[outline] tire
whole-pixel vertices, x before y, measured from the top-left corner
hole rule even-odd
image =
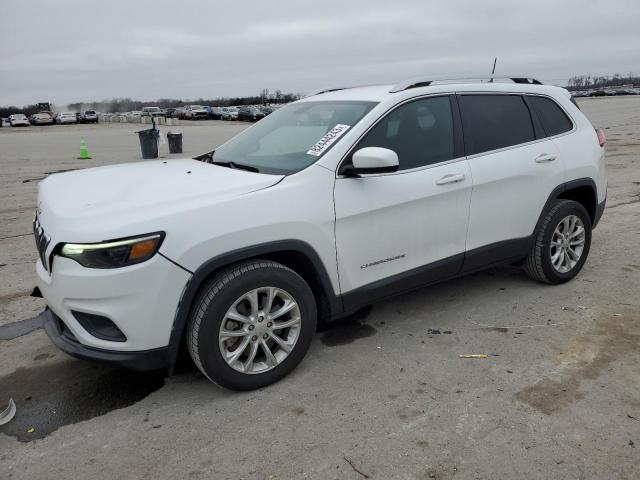
[[[535,280],[550,284],[558,284],[566,282],[572,279],[579,273],[587,259],[589,253],[592,235],[592,228],[591,219],[585,208],[580,203],[570,200],[557,200],[545,213],[535,233],[535,240],[524,263],[525,270],[529,277]],[[584,233],[578,234],[581,226]],[[568,252],[563,255],[562,250]],[[582,240],[581,250],[579,245]]]
[[[268,260],[252,260],[235,265],[216,275],[204,285],[193,303],[187,329],[186,342],[193,361],[207,378],[218,385],[233,390],[252,390],[274,383],[286,376],[301,362],[309,348],[315,332],[317,320],[316,304],[312,291],[302,277],[284,265]],[[268,312],[261,310],[267,306],[269,295],[274,299]],[[274,316],[286,305],[290,310],[280,316]],[[270,334],[274,334],[286,345],[282,348]],[[221,336],[221,330],[236,334],[232,336]],[[277,328],[288,324],[295,324],[289,328]],[[265,348],[273,354],[268,358]],[[239,350],[238,359],[232,359]],[[242,317],[242,322],[232,319]],[[253,302],[257,308],[250,308]]]

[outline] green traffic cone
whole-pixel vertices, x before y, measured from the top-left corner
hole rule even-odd
[[[80,144],[80,153],[78,159],[91,159],[85,140],[81,137]]]

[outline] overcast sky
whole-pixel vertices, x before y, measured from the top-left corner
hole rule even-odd
[[[392,82],[419,75],[436,75],[444,73],[482,73],[490,71],[494,55],[499,57],[497,73],[526,73],[548,83],[563,84],[571,74],[640,73],[640,0],[538,0],[531,2],[504,0],[450,0],[441,2],[422,0],[330,0],[316,1],[292,0],[265,1],[127,0],[0,0],[0,105],[22,105],[47,100],[58,104],[123,97],[150,100],[164,97],[190,99],[257,94],[263,87],[291,92],[304,92],[327,86]]]

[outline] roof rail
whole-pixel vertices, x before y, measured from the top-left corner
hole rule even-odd
[[[542,85],[542,82],[526,75],[497,75],[486,74],[482,75],[449,76],[426,78],[413,78],[400,83],[394,86],[389,93],[395,93],[409,89],[429,86],[433,83],[438,82],[449,83],[457,81],[477,80],[491,83],[498,79],[502,80],[506,79],[510,80],[514,83],[523,84]]]
[[[349,87],[340,87],[326,88],[312,91],[303,98],[305,98],[326,93],[343,90],[347,89],[356,88],[351,86]]]

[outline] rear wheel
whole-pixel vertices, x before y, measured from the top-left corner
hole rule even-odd
[[[536,233],[535,241],[525,262],[525,270],[530,277],[536,280],[551,284],[556,284],[568,281],[575,277],[582,268],[587,258],[590,248],[592,229],[590,216],[582,205],[572,200],[557,200],[545,215]]]
[[[315,331],[317,314],[313,294],[304,280],[292,270],[278,263],[266,260],[256,260],[239,264],[217,275],[203,287],[193,306],[187,332],[187,344],[192,358],[203,374],[216,384],[233,390],[248,390],[262,387],[278,381],[292,371],[304,357],[310,346]]]

